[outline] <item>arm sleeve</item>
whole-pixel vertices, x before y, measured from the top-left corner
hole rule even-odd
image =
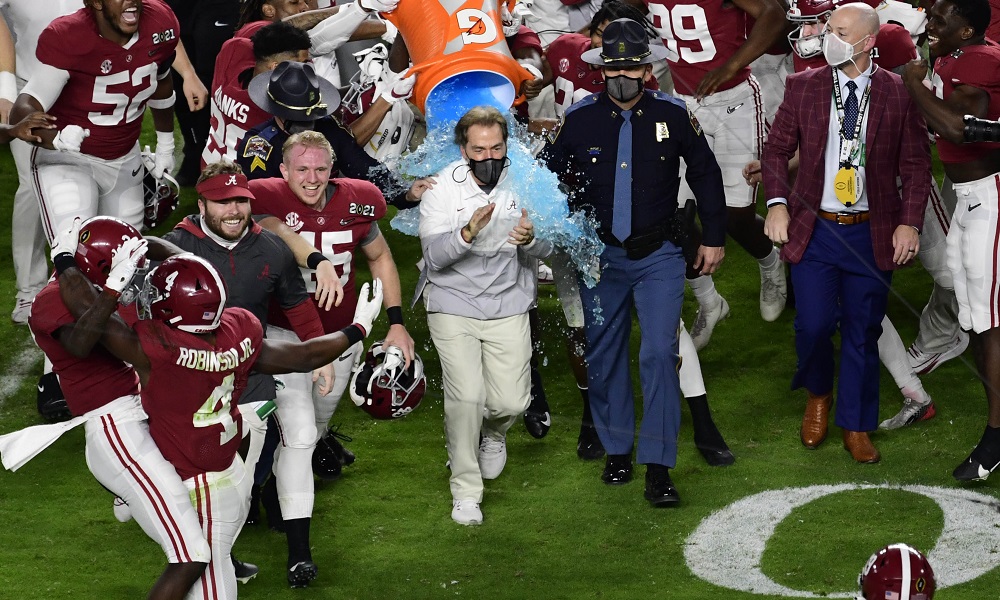
[[[27,94],[35,98],[41,104],[44,111],[49,111],[61,94],[70,76],[69,72],[40,62],[28,83],[24,87],[21,93]]]
[[[321,336],[324,334],[319,315],[314,304],[307,297],[304,301],[290,308],[283,308],[283,311],[287,318],[292,328],[302,341]]]
[[[931,170],[930,151],[926,125],[912,99],[904,91],[906,106],[899,161],[899,169],[902,186],[902,211],[899,223],[915,227],[919,231],[923,228],[924,213],[931,189],[931,183],[927,175]]]
[[[437,187],[427,190],[419,206],[420,212],[419,233],[424,259],[429,268],[439,271],[449,266],[467,254],[471,248],[471,244],[467,244],[461,236],[461,229],[464,225],[456,228],[454,220],[448,214],[449,205],[443,195],[448,193],[442,185],[441,190]]]
[[[761,154],[762,181],[768,203],[774,199],[788,199],[792,190],[788,180],[788,165],[798,146],[799,134],[798,115],[795,91],[797,82],[790,78],[786,83],[786,89],[783,101],[779,107]]]

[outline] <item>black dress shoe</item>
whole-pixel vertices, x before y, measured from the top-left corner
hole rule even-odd
[[[579,458],[585,460],[595,460],[605,456],[605,450],[593,425],[581,425],[580,433],[578,438],[577,453]]]
[[[619,485],[627,483],[632,480],[632,469],[631,455],[614,455],[608,454],[605,467],[601,476],[603,482],[610,485]]]
[[[719,448],[715,447],[699,446],[695,445],[709,466],[717,467],[722,466],[727,466],[733,464],[736,459],[728,447]]]
[[[648,464],[647,468],[644,497],[648,500],[653,507],[663,507],[674,506],[678,504],[680,499],[677,491],[669,475],[669,468],[665,466],[656,464]]]

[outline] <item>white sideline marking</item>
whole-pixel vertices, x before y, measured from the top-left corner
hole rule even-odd
[[[35,364],[43,355],[40,349],[34,344],[33,340],[29,338],[14,361],[9,366],[8,374],[0,375],[0,408],[4,405],[7,399],[17,393],[25,378],[29,375]]]

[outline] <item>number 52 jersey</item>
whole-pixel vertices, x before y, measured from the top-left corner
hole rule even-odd
[[[90,130],[90,135],[82,142],[81,153],[108,160],[118,159],[131,151],[139,137],[147,100],[153,95],[162,73],[167,76],[179,38],[179,23],[170,8],[160,0],[143,0],[138,32],[123,47],[100,36],[92,10],[86,7],[53,21],[39,37],[36,53],[39,62],[69,72],[69,78],[56,102],[48,112],[57,117],[58,126],[76,125]]]

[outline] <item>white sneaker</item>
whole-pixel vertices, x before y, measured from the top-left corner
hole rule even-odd
[[[34,297],[23,297],[19,292],[16,297],[14,309],[11,315],[11,319],[14,324],[21,325],[27,325],[33,298]]]
[[[483,515],[480,509],[478,502],[470,499],[453,500],[453,507],[451,515],[452,519],[457,523],[468,526],[482,524],[483,520]]]
[[[769,323],[778,319],[785,307],[787,296],[787,285],[784,265],[779,260],[775,267],[770,269],[760,268],[761,280],[760,303],[760,310],[762,318]]]
[[[554,276],[551,268],[539,260],[537,272],[538,284],[550,284],[554,283]]]
[[[132,520],[132,514],[129,506],[121,497],[115,496],[113,503],[113,511],[116,518],[119,522],[124,523]]]
[[[496,440],[485,434],[480,443],[478,458],[482,479],[487,480],[495,479],[503,472],[507,457],[506,442],[505,437]]]
[[[959,356],[964,353],[968,346],[970,341],[969,334],[960,330],[958,335],[949,347],[942,352],[932,353],[927,353],[919,349],[914,342],[907,350],[910,366],[919,375],[923,375],[931,372],[946,361]]]
[[[730,308],[726,300],[722,298],[719,304],[706,310],[704,307],[700,307],[698,311],[690,333],[696,350],[700,350],[706,347],[717,324],[729,314]]]

